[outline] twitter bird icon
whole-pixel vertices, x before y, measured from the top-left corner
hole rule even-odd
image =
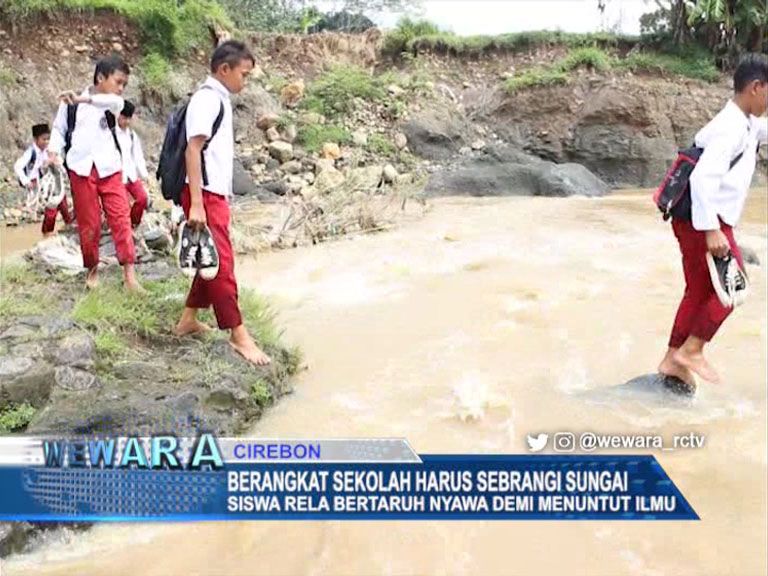
[[[544,433],[541,433],[537,436],[527,435],[527,440],[530,452],[539,452],[545,448],[547,444],[548,440],[548,434]]]

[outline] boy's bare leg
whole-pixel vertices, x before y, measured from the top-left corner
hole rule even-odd
[[[134,292],[138,294],[146,294],[146,290],[140,285],[136,277],[134,264],[126,264],[123,266],[124,284],[125,288],[130,292]]]
[[[689,386],[696,387],[696,379],[694,374],[691,370],[677,362],[674,358],[674,354],[679,349],[670,347],[658,368],[659,372],[667,376],[675,377],[679,379]]]
[[[229,341],[231,346],[248,361],[257,366],[264,366],[270,364],[271,360],[256,344],[243,324],[242,324],[231,330],[231,336]]]
[[[86,276],[85,284],[87,289],[92,290],[98,287],[99,283],[98,272],[98,266],[94,266],[93,268],[88,269]]]
[[[203,333],[211,331],[213,329],[206,324],[198,320],[197,315],[198,310],[194,308],[185,307],[183,311],[180,319],[173,331],[175,335],[180,337],[190,335]]]
[[[676,363],[690,370],[704,379],[712,383],[720,383],[720,379],[719,375],[712,365],[706,360],[703,354],[703,349],[706,342],[702,339],[695,336],[689,336],[685,342],[677,351],[673,353],[673,358]]]

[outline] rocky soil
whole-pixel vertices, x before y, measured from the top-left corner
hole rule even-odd
[[[471,59],[426,53],[394,63],[381,55],[381,32],[372,29],[365,34],[267,35],[249,35],[259,63],[247,90],[234,97],[237,152],[234,190],[242,201],[281,205],[283,213],[315,214],[312,229],[283,238],[281,232],[292,224],[272,217],[259,226],[266,234],[257,243],[262,246],[289,246],[333,236],[340,227],[317,216],[336,211],[339,195],[360,203],[360,180],[367,182],[366,199],[396,195],[412,197],[428,182],[428,194],[602,194],[606,187],[656,186],[676,148],[688,144],[695,130],[717,111],[729,94],[728,82],[708,84],[699,81],[634,75],[627,72],[600,74],[587,70],[575,71],[567,85],[531,89],[510,95],[502,89],[502,82],[515,72],[563,58],[566,48],[553,46]],[[0,65],[4,70],[0,106],[0,212],[8,223],[39,217],[20,208],[21,195],[9,168],[27,143],[30,124],[52,118],[59,90],[87,85],[96,56],[112,50],[122,52],[135,69],[126,95],[141,105],[134,127],[143,138],[151,170],[156,162],[167,113],[206,75],[203,51],[174,65],[163,86],[148,83],[134,29],[119,16],[102,14],[94,18],[74,18],[65,26],[55,19],[39,22],[39,43],[23,31],[0,23]],[[311,84],[336,65],[359,67],[389,77],[385,101],[354,100],[348,114],[333,119],[305,110],[303,103]],[[302,131],[331,125],[342,127],[352,138],[344,143],[330,138],[310,151],[302,140]],[[581,164],[600,179],[591,179],[576,167],[550,168],[550,175],[529,177],[543,168],[536,157],[558,164]],[[517,149],[514,166],[526,162],[527,170],[500,167],[509,159],[499,149]],[[372,230],[387,226],[393,214],[388,214],[379,222],[369,222]],[[356,222],[339,233],[366,230]],[[587,179],[569,187],[574,172]],[[168,207],[156,198],[159,210]]]

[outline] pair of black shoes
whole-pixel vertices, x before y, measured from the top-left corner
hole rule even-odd
[[[716,257],[707,251],[706,258],[713,287],[722,305],[727,308],[734,308],[743,304],[747,297],[749,285],[748,278],[745,272],[739,265],[735,257],[729,253],[724,258]]]
[[[183,273],[189,277],[194,277],[198,274],[205,280],[212,280],[217,276],[219,269],[219,255],[209,228],[205,226],[201,229],[191,227],[187,222],[183,222],[180,227],[177,251],[178,264]]]

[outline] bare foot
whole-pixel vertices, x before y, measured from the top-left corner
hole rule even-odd
[[[658,368],[658,372],[664,375],[677,378],[690,387],[696,388],[697,384],[695,374],[689,369],[675,362],[672,355],[667,355]]]
[[[125,281],[124,284],[125,289],[129,292],[138,295],[146,295],[147,291],[135,280],[131,281]]]
[[[231,337],[229,341],[230,345],[241,355],[248,361],[257,366],[265,366],[270,364],[271,360],[256,344],[242,325],[239,328],[233,329]]]
[[[98,268],[95,267],[88,270],[85,283],[87,289],[90,290],[96,289],[99,285]]]
[[[712,365],[707,361],[702,352],[694,353],[688,352],[681,348],[673,354],[673,358],[674,362],[686,369],[691,371],[707,381],[716,384],[721,382],[719,375]]]
[[[204,333],[212,331],[211,327],[195,318],[196,319],[181,319],[173,331],[174,335],[181,337],[191,335]]]
[[[53,237],[57,235],[57,232],[53,231],[54,232],[47,232],[43,233],[43,238],[45,238],[45,239]]]

